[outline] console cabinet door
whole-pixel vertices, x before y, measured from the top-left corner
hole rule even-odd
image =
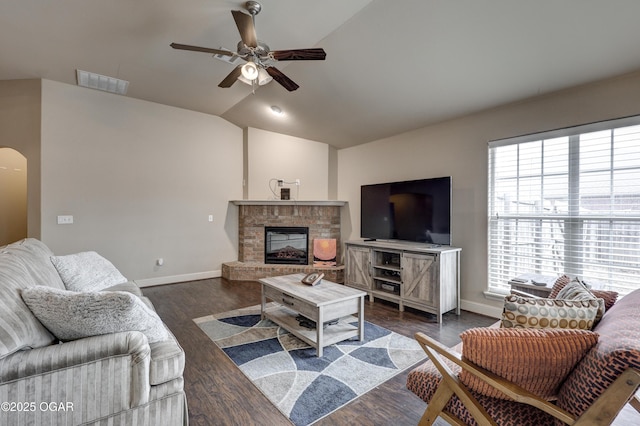
[[[371,253],[370,249],[366,247],[354,246],[347,246],[346,255],[346,263],[345,267],[346,271],[345,284],[349,286],[358,288],[367,291],[371,289],[370,261]]]
[[[403,299],[409,300],[433,307],[437,308],[439,292],[439,271],[438,254],[432,254],[403,253],[402,266],[403,281],[402,289],[403,293],[402,295]]]

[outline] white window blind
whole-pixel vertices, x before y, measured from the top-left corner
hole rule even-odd
[[[617,291],[624,294],[640,287],[640,117],[623,119],[489,143],[489,193],[488,208],[489,290],[499,292],[508,290],[508,280],[524,273],[577,276],[601,288]]]

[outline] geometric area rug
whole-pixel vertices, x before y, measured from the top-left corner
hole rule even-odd
[[[364,341],[358,341],[357,337],[323,348],[323,357],[317,357],[315,349],[269,320],[260,320],[260,305],[198,318],[193,320],[275,406],[297,426],[308,426],[376,387],[416,363],[425,359],[426,355],[416,341],[365,321]],[[356,317],[347,317],[341,320],[357,325]]]

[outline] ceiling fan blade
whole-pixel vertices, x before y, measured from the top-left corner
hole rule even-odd
[[[228,88],[232,86],[237,80],[237,78],[241,75],[241,71],[242,65],[238,65],[235,69],[230,72],[219,84],[218,87],[224,88]]]
[[[323,60],[327,57],[324,49],[320,48],[310,48],[306,49],[302,49],[282,50],[272,51],[271,53],[276,60],[281,61],[306,60]]]
[[[227,56],[233,56],[236,54],[229,51],[217,49],[188,45],[175,43],[171,43],[170,46],[175,49],[193,51],[222,55]]]
[[[266,70],[271,77],[275,80],[287,90],[291,92],[299,88],[299,86],[275,67],[267,67]]]
[[[233,16],[240,35],[243,42],[246,46],[256,48],[258,45],[257,37],[254,24],[253,17],[242,12],[236,10],[232,10],[231,12]]]

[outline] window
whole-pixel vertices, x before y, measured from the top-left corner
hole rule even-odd
[[[489,192],[488,209],[489,291],[503,292],[509,289],[508,280],[524,273],[577,276],[599,287],[625,294],[640,287],[640,116],[529,136],[497,141],[489,143]]]

